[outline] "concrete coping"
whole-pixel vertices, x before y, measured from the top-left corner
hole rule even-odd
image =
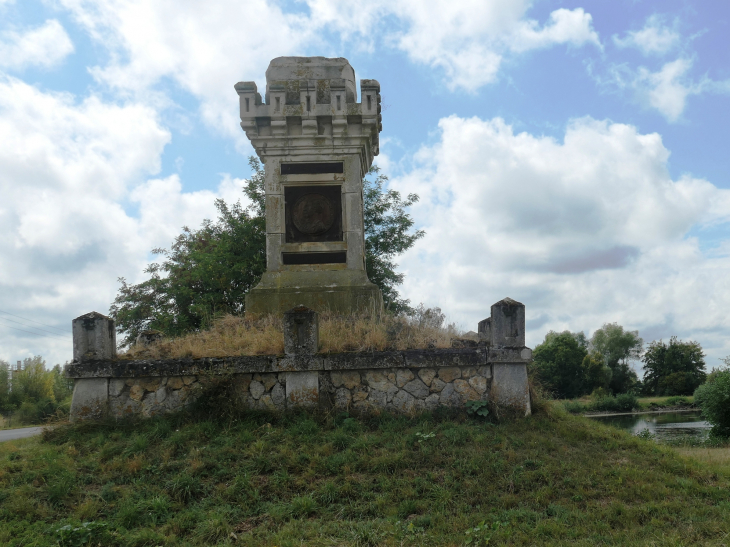
[[[526,364],[531,358],[531,349],[524,347],[511,347],[493,348],[483,346],[475,348],[457,348],[369,352],[323,353],[291,355],[270,355],[209,358],[182,358],[151,360],[130,360],[116,359],[76,362],[65,366],[65,377],[77,379],[90,378],[122,378],[195,375],[203,373],[217,375],[241,373],[296,372],[393,368],[420,368],[466,366],[483,366],[489,364]]]

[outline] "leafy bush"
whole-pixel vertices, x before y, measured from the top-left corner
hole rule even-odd
[[[615,397],[611,396],[602,398],[595,401],[590,405],[589,409],[595,411],[628,412],[629,412],[639,407],[638,400],[634,394],[624,393]]]
[[[694,394],[694,401],[702,410],[703,415],[713,426],[711,433],[715,436],[720,437],[730,437],[730,370],[725,370],[718,373],[714,376],[713,380],[702,385],[697,388]]]
[[[585,412],[588,410],[588,407],[579,401],[566,401],[564,404],[566,411],[572,414],[577,414]]]
[[[665,403],[666,405],[671,406],[687,406],[691,405],[690,401],[687,398],[679,396],[674,396],[668,398]]]
[[[596,412],[630,412],[639,407],[639,402],[635,395],[627,393],[616,396],[607,396],[601,397],[588,404],[581,403],[580,401],[566,401],[564,404],[565,408],[569,413],[576,414],[593,411]]]

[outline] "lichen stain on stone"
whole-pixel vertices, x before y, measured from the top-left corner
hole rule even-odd
[[[303,389],[289,394],[289,401],[293,404],[298,406],[300,405],[304,406],[317,404],[319,399],[318,389],[314,388],[308,389]]]

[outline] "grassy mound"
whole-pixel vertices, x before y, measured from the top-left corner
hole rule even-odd
[[[460,415],[425,415],[412,419],[387,415],[363,419],[335,416],[249,414],[214,420],[190,414],[133,424],[61,426],[37,439],[0,444],[0,545],[182,545],[521,545],[724,545],[730,528],[730,482],[727,476],[679,456],[668,449],[585,419],[553,410],[523,420],[494,424]]]
[[[215,321],[210,329],[175,338],[164,339],[148,346],[134,345],[118,357],[122,359],[150,359],[191,357],[195,358],[271,354],[281,354],[284,350],[284,340],[281,316],[246,317],[227,315]],[[408,349],[441,348],[449,347],[452,338],[462,335],[453,324],[443,327],[440,322],[434,324],[417,317],[384,315],[380,317],[366,315],[360,316],[345,316],[321,312],[319,319],[320,352],[404,350]]]

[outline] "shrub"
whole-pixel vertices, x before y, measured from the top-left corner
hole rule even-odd
[[[572,414],[577,414],[582,413],[588,410],[588,407],[579,401],[566,401],[564,404],[566,411]]]
[[[612,396],[604,397],[595,401],[589,405],[589,410],[596,411],[625,412],[629,412],[640,406],[635,395],[627,393],[623,393],[615,397]]]
[[[711,433],[715,436],[722,437],[730,437],[730,370],[718,372],[713,380],[702,385],[697,388],[694,394],[694,398],[695,402],[702,410],[703,415],[713,426]]]

